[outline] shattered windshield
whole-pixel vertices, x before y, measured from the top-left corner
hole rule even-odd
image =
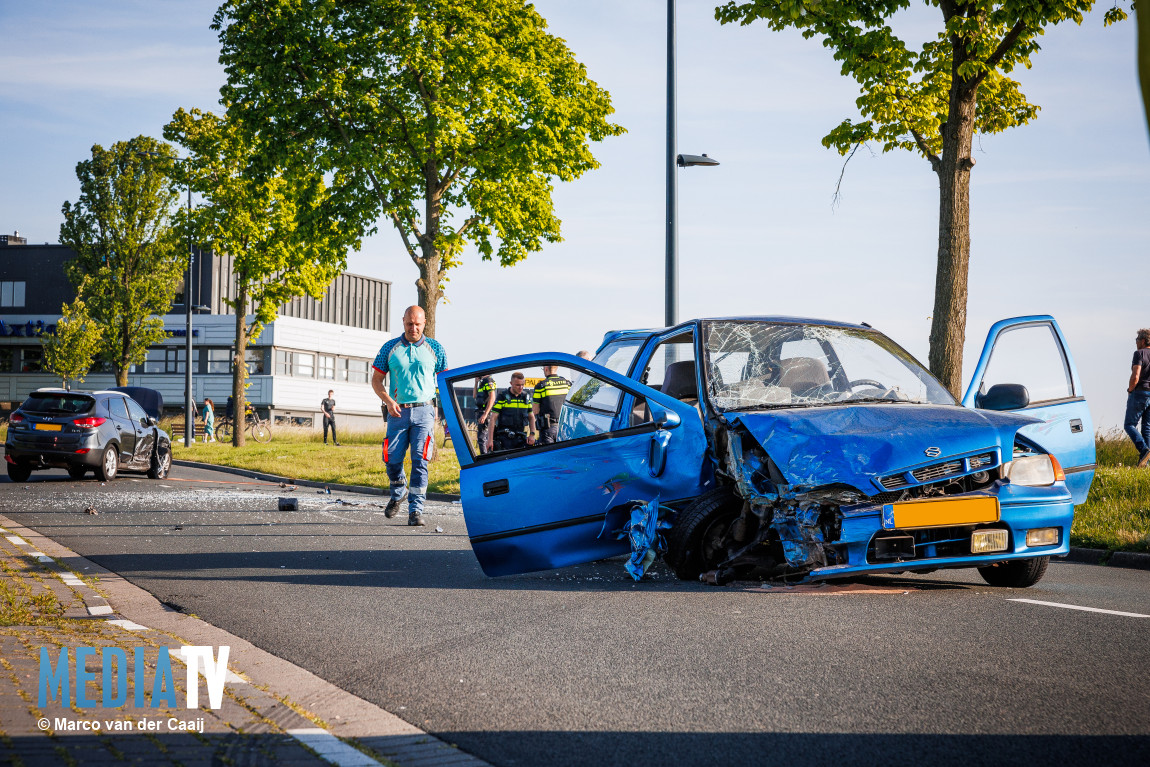
[[[707,396],[717,411],[832,405],[877,402],[891,403],[956,404],[954,399],[933,376],[891,340],[877,332],[854,328],[748,321],[704,321],[703,330]]]

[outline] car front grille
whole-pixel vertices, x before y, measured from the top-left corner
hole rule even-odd
[[[963,462],[960,460],[933,465],[912,471],[911,474],[917,482],[928,482],[959,473],[963,470]]]
[[[994,466],[997,459],[995,452],[989,451],[967,458],[958,458],[912,470],[889,475],[879,478],[878,483],[886,490],[890,491],[916,484],[929,483],[948,477],[955,477],[969,472],[984,471]]]

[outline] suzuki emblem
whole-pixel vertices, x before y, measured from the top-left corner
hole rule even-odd
[[[937,457],[941,455],[941,449],[938,447],[928,447],[924,452],[926,456],[931,457]]]

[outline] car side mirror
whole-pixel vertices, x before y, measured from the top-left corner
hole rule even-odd
[[[1030,403],[1028,391],[1025,386],[1018,384],[996,384],[985,393],[981,393],[976,396],[975,403],[976,408],[989,410],[1004,411],[1019,409],[1026,407]]]
[[[670,429],[676,427],[681,423],[681,419],[676,413],[649,399],[647,403],[651,413],[652,419],[658,429]]]

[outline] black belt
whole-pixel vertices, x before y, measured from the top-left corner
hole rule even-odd
[[[411,408],[434,404],[430,401],[426,402],[399,403],[399,408]]]

